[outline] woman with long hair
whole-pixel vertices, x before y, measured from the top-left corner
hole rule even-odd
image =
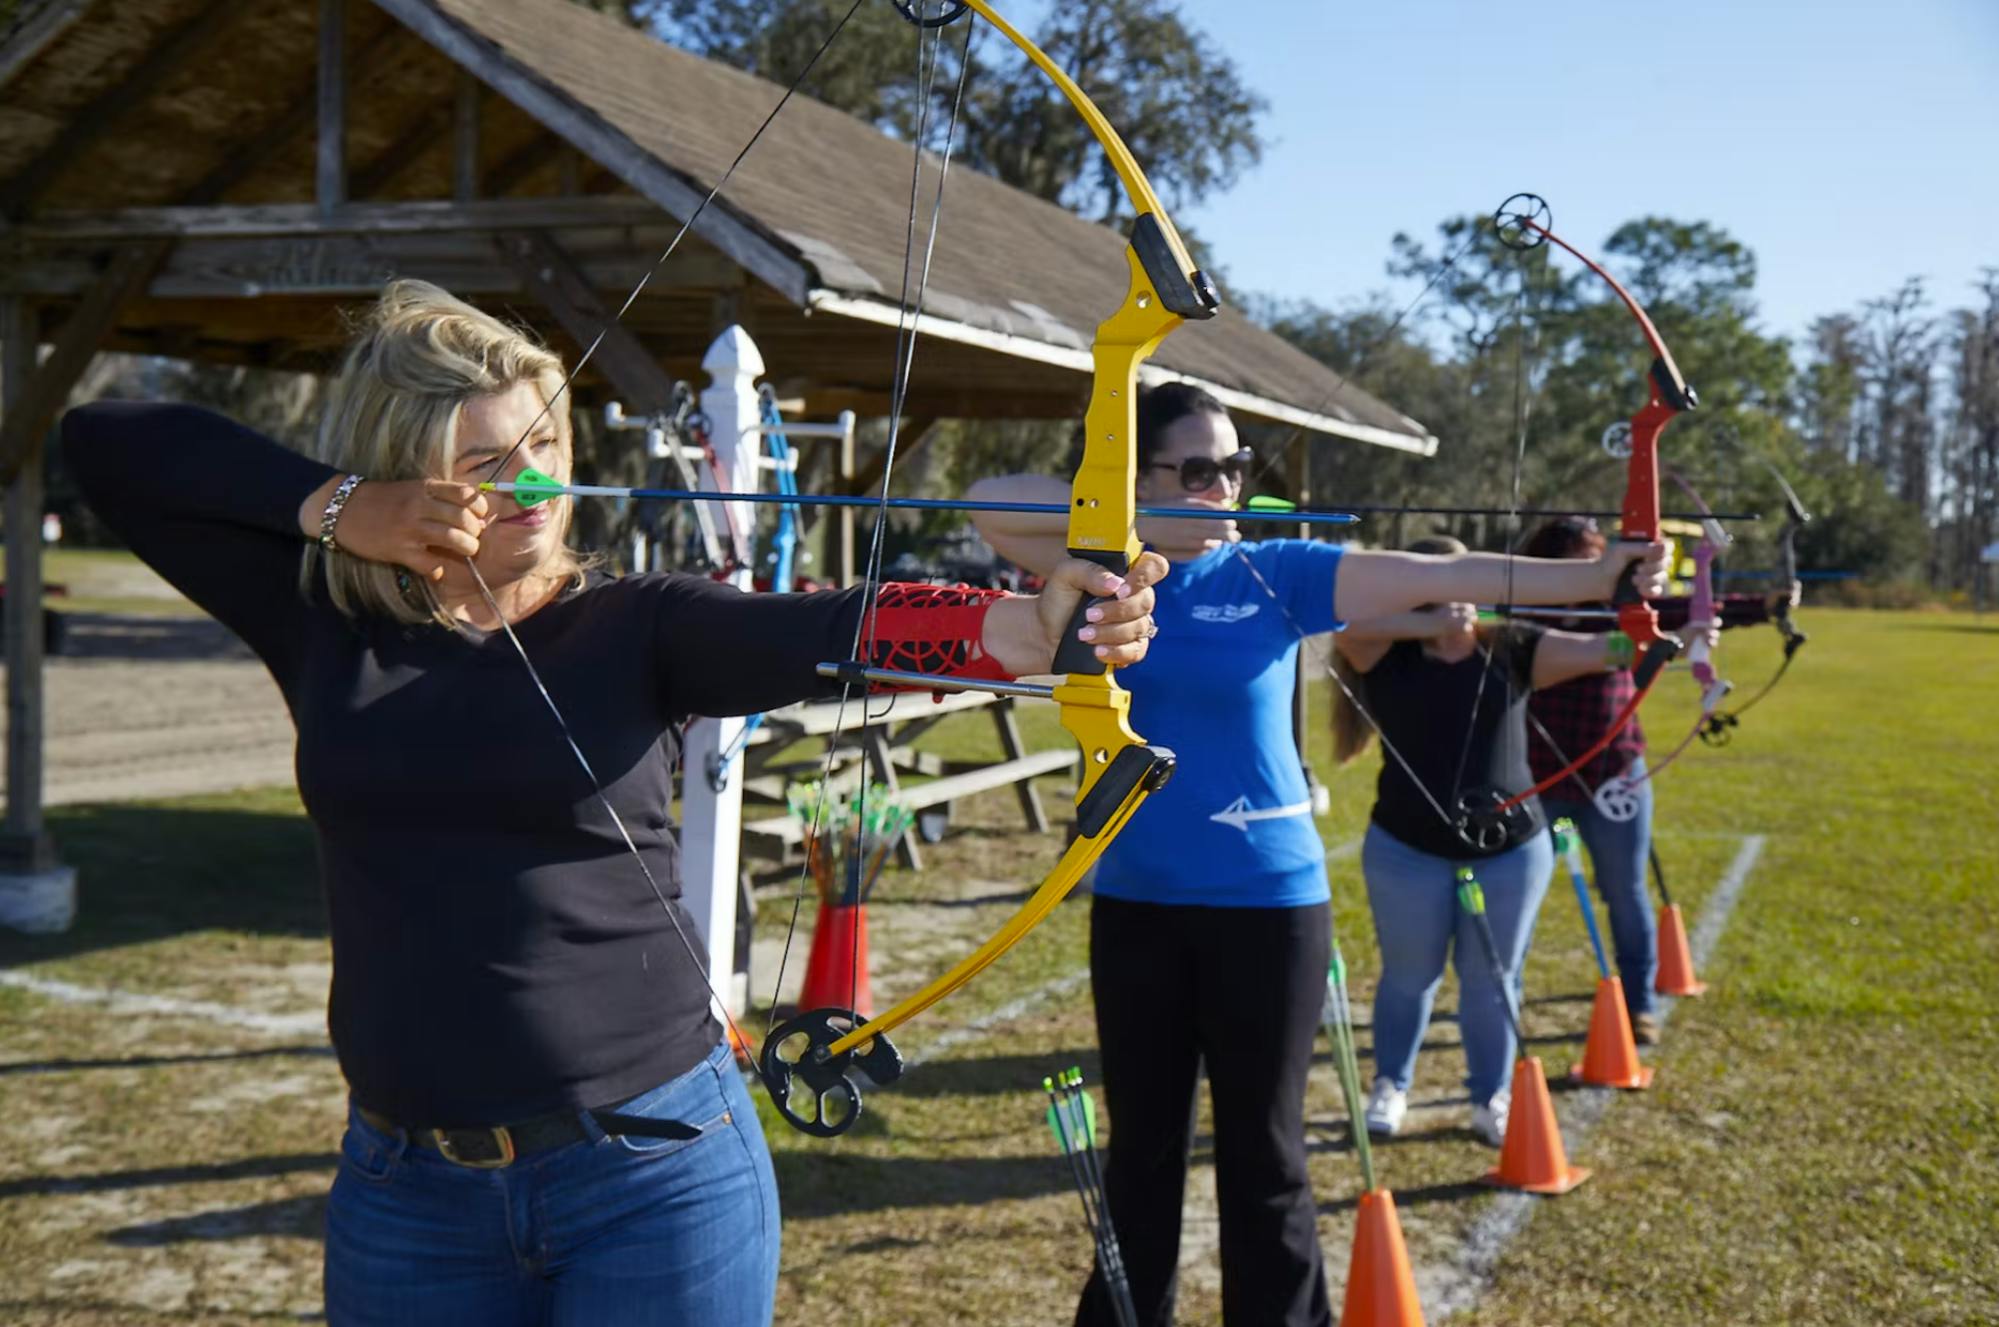
[[[1082,595],[1110,596],[1079,635],[1112,667],[1143,658],[1160,558],[1141,558],[1124,580],[1083,562],[1063,561],[1039,598],[970,590],[943,607],[901,608],[888,586],[871,606],[866,589],[752,596],[699,576],[604,576],[568,546],[569,502],[525,505],[478,487],[530,467],[566,482],[572,458],[567,382],[559,359],[524,333],[424,282],[390,284],[345,356],[309,457],[206,410],[173,404],[99,403],[64,418],[65,456],[94,509],[147,563],[246,640],[275,676],[298,727],[298,787],[317,834],[333,951],[329,1028],[352,1098],[327,1216],[325,1302],[332,1325],[700,1322],[705,1327],[758,1327],[770,1321],[779,1256],[778,1197],[756,1110],[710,1010],[712,994],[678,899],[680,847],[668,812],[681,723],[692,714],[739,716],[825,693],[815,667],[866,644],[873,662],[899,668],[915,652],[949,654],[951,670],[984,678],[1044,672]]]
[[[1588,597],[1607,597],[1626,564],[1641,559],[1640,586],[1658,591],[1664,549],[1639,547],[1606,554],[1593,566],[1492,556],[1360,551],[1294,538],[1242,543],[1232,522],[1158,517],[1141,523],[1140,535],[1175,566],[1154,610],[1163,632],[1144,664],[1120,675],[1132,694],[1134,723],[1180,756],[1175,778],[1147,801],[1098,866],[1091,912],[1091,967],[1104,1088],[1112,1123],[1106,1180],[1111,1211],[1141,1322],[1171,1322],[1183,1195],[1200,1071],[1204,1065],[1213,1101],[1225,1322],[1263,1325],[1331,1322],[1305,1157],[1303,1092],[1327,984],[1331,918],[1325,862],[1291,725],[1296,653],[1304,637],[1436,602],[1512,600],[1522,603],[1564,602],[1564,587],[1586,583]],[[1193,384],[1171,383],[1144,390],[1138,406],[1138,494],[1145,504],[1236,509],[1253,459],[1219,400]],[[1060,518],[981,512],[975,523],[997,551],[1033,572],[1055,565],[1066,551]],[[1017,474],[975,484],[973,497],[998,501],[1064,501],[1061,480]],[[1076,1321],[1104,1325],[1114,1321],[1100,1269],[1083,1293]]]

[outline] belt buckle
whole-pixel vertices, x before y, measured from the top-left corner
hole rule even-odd
[[[505,1168],[516,1160],[516,1150],[510,1131],[504,1126],[492,1126],[481,1129],[433,1130],[432,1135],[438,1151],[448,1161],[464,1168],[494,1170]],[[499,1152],[497,1159],[476,1159],[463,1157],[458,1152],[449,1135],[484,1132],[491,1136]]]

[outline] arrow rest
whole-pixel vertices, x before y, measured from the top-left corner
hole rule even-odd
[[[865,1023],[853,1010],[826,1008],[802,1013],[778,1025],[767,1034],[757,1067],[775,1107],[788,1124],[810,1135],[829,1139],[846,1133],[863,1113],[863,1096],[850,1074],[859,1068],[876,1087],[901,1078],[905,1061],[885,1034],[877,1035],[855,1048],[837,1056],[829,1053],[829,1046]]]

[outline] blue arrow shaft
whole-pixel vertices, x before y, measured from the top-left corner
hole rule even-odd
[[[1583,874],[1572,860],[1568,864],[1572,882],[1587,929],[1601,977],[1606,978],[1611,974],[1598,922],[1589,896],[1588,887]]]
[[[566,496],[621,498],[643,501],[705,501],[788,506],[836,507],[931,511],[987,511],[1004,513],[1067,516],[1070,508],[1062,504],[985,502],[956,499],[890,498],[884,503],[880,498],[816,494],[730,493],[696,490],[577,485],[554,487],[497,482],[480,485],[485,490],[506,493],[520,491],[548,498]],[[1298,524],[1352,525],[1360,518],[1347,512],[1297,512],[1219,511],[1201,507],[1138,507],[1137,514],[1148,517]]]

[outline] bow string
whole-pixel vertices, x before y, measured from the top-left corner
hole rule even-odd
[[[1174,753],[1144,742],[1130,725],[1128,696],[1090,646],[1076,639],[1094,601],[1084,601],[1066,626],[1053,666],[1061,680],[1045,691],[1083,754],[1076,796],[1077,836],[1019,910],[969,956],[877,1017],[862,1021],[850,1010],[809,1010],[771,1030],[760,1058],[761,1075],[779,1112],[796,1128],[826,1137],[847,1131],[861,1111],[856,1070],[878,1085],[900,1077],[904,1062],[887,1035],[958,989],[997,960],[1049,915],[1101,856],[1145,799],[1173,773]],[[1220,302],[1211,280],[1196,267],[1151,185],[1115,129],[1078,85],[1029,39],[982,0],[956,0],[933,12],[896,0],[905,17],[929,29],[976,13],[1015,46],[1060,90],[1103,149],[1134,210],[1124,252],[1128,281],[1123,299],[1092,338],[1092,378],[1082,458],[1073,480],[1067,537],[1068,552],[1122,576],[1143,549],[1136,533],[1136,397],[1139,367],[1184,320],[1214,317]],[[908,685],[913,675],[888,673],[856,663],[830,670],[850,686],[877,681]]]
[[[899,1078],[904,1063],[886,1034],[964,985],[1018,942],[1068,894],[1174,766],[1174,753],[1141,740],[1129,722],[1129,698],[1090,646],[1076,639],[1094,600],[1077,606],[1053,665],[1061,680],[1045,688],[1023,683],[986,684],[916,673],[891,673],[869,667],[890,479],[949,161],[951,135],[947,135],[914,302],[910,299],[925,132],[920,120],[916,138],[902,299],[880,505],[870,546],[864,604],[849,659],[819,669],[842,682],[842,713],[853,689],[878,684],[1045,695],[1057,703],[1063,725],[1081,745],[1076,838],[1018,913],[963,961],[876,1019],[863,1021],[849,1009],[809,1010],[768,1031],[754,1067],[778,1111],[792,1125],[819,1137],[845,1133],[861,1115],[857,1071],[878,1085]],[[954,0],[932,8],[909,0],[893,0],[899,12],[926,34],[972,14],[985,19],[1050,79],[1083,120],[1109,160],[1135,212],[1125,248],[1128,287],[1119,306],[1096,331],[1083,460],[1074,480],[1068,530],[1069,552],[1123,576],[1142,549],[1135,532],[1136,396],[1138,368],[1183,320],[1212,318],[1220,304],[1212,282],[1197,268],[1147,178],[1113,127],[1073,79],[983,0]],[[477,567],[468,560],[475,582],[604,811],[629,851],[739,1045],[748,1046],[679,914],[640,851],[554,698]],[[854,0],[735,157],[582,353],[534,420],[487,474],[496,481],[730,179],[864,1]],[[941,62],[937,43],[918,40],[919,82],[926,116],[930,83]],[[972,35],[968,27],[952,129],[961,103]]]

